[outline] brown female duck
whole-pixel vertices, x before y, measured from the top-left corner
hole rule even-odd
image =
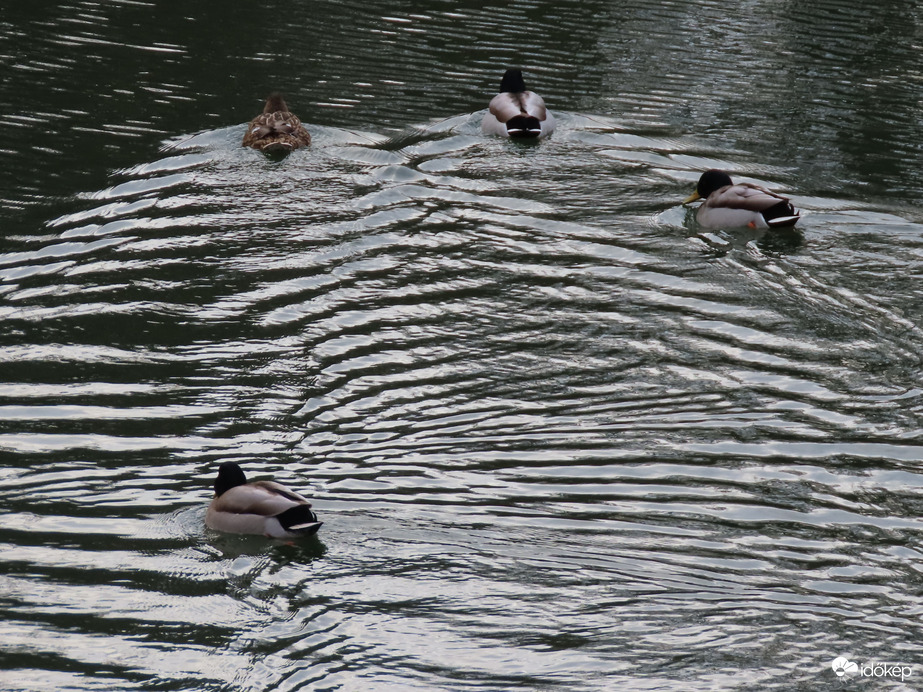
[[[281,94],[273,93],[268,98],[262,113],[253,119],[248,125],[242,142],[243,146],[250,147],[268,154],[286,154],[293,150],[311,144],[311,137],[297,116],[290,112]]]

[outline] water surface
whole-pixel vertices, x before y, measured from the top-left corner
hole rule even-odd
[[[435,0],[424,3],[357,3],[168,9],[142,2],[66,3],[39,15],[26,6],[8,9],[0,23],[3,238],[0,242],[0,515],[3,687],[12,690],[558,690],[913,689],[913,679],[836,679],[832,659],[902,663],[921,676],[922,357],[920,103],[923,65],[909,5],[767,2],[740,9],[713,3],[514,2],[499,8]],[[317,539],[297,544],[207,532],[202,521],[218,463],[230,458],[255,478],[271,476],[311,495],[325,524]],[[680,204],[703,169],[716,166],[790,195],[804,215],[797,235],[699,229]],[[558,131],[536,146],[484,138],[479,119],[508,65],[518,65],[558,117]],[[313,135],[314,145],[276,163],[239,146],[245,124],[271,89],[281,89]]]

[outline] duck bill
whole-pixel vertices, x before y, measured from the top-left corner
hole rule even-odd
[[[694,192],[688,197],[683,201],[683,204],[688,204],[697,201],[701,198],[698,192]]]

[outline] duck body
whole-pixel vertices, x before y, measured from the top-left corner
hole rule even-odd
[[[703,173],[693,194],[684,201],[684,205],[699,200],[705,200],[696,211],[696,221],[702,226],[712,228],[735,228],[746,227],[763,229],[772,228],[789,228],[794,226],[801,217],[788,198],[751,183],[734,183],[726,172],[712,169]]]
[[[297,116],[290,112],[281,94],[273,92],[267,100],[263,112],[251,121],[243,138],[242,145],[270,154],[286,154],[295,149],[310,145],[311,137]]]
[[[256,481],[248,483],[242,469],[234,462],[225,462],[220,465],[215,485],[215,496],[207,510],[205,522],[209,528],[230,533],[255,534],[278,538],[293,538],[314,535],[322,524],[311,509],[311,503],[306,498],[278,483],[271,481]]]
[[[520,70],[510,69],[505,73],[501,82],[500,91],[490,102],[488,111],[482,121],[482,132],[507,137],[529,139],[542,138],[551,134],[556,126],[552,113],[548,111],[541,96],[533,92],[527,90]]]

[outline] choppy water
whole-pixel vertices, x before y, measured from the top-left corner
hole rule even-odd
[[[142,2],[68,3],[43,14],[17,5],[0,18],[3,230],[0,250],[0,683],[9,690],[556,690],[915,689],[923,675],[921,572],[923,353],[920,79],[923,63],[914,4],[849,2],[726,4],[532,2],[489,8],[458,2],[351,3],[166,9]],[[202,527],[216,466],[227,458],[310,493],[325,524],[317,540],[296,544],[216,534]],[[786,235],[698,230],[678,203],[711,165],[788,193],[804,212],[801,234]],[[483,137],[479,120],[504,68],[518,63],[559,119],[554,137],[531,147]],[[314,136],[313,146],[276,163],[238,145],[246,123],[271,89],[281,89]],[[837,678],[829,664],[840,655],[859,661],[911,665],[912,678]]]

